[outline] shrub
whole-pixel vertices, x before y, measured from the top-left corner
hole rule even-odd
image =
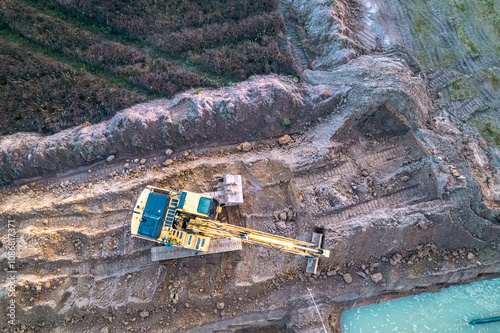
[[[284,117],[286,118],[283,118],[282,122],[282,126],[285,127],[291,127],[291,122],[289,118],[288,117]]]
[[[111,0],[107,1],[95,0],[52,0],[44,1],[30,0],[33,2],[49,4],[71,15],[75,15],[84,20],[111,26],[117,32],[124,32],[136,37],[146,37],[154,33],[162,34],[188,28],[197,28],[204,25],[229,20],[237,21],[255,14],[273,11],[277,9],[278,0],[262,0],[258,1],[246,0],[158,0],[153,2],[148,0],[126,1]]]
[[[127,77],[128,81],[144,88],[171,96],[177,92],[193,87],[200,86],[208,86],[212,85],[209,80],[192,71],[180,68],[172,65],[167,61],[159,60],[153,63],[149,63],[145,65],[140,64],[120,67],[116,68],[116,72]]]

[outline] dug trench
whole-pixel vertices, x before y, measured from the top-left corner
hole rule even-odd
[[[124,111],[108,122],[80,129],[67,130],[35,143],[35,136],[21,134],[1,139],[5,157],[2,161],[3,181],[19,180],[0,189],[2,235],[6,235],[6,220],[16,221],[18,232],[18,303],[19,329],[28,332],[82,331],[109,332],[119,331],[194,332],[318,332],[321,324],[306,288],[311,288],[320,311],[331,331],[340,331],[339,316],[342,310],[358,305],[456,283],[497,276],[500,270],[498,209],[494,205],[491,192],[484,196],[485,186],[480,182],[487,169],[482,145],[439,118],[427,123],[432,106],[422,79],[414,75],[403,61],[382,56],[363,56],[330,72],[304,71],[304,82],[297,85],[289,77],[259,78],[235,86],[196,94],[191,92]],[[226,222],[308,241],[315,227],[325,230],[324,247],[333,251],[330,258],[320,260],[318,276],[305,275],[306,259],[267,248],[245,245],[242,251],[156,263],[149,260],[152,243],[130,237],[129,226],[131,208],[143,187],[148,184],[176,190],[210,191],[214,179],[225,173],[242,174],[245,204],[226,210],[223,217]],[[271,130],[287,114],[293,124],[300,124],[290,141],[269,139],[272,133],[283,134],[286,128]],[[219,143],[244,137],[252,141],[245,147]],[[116,153],[115,160],[81,167],[85,160],[94,161]],[[213,143],[200,150],[190,146],[212,136]],[[68,171],[53,175],[54,156]],[[170,157],[163,152],[177,140],[183,142]],[[57,155],[59,145],[67,148],[65,157]],[[0,247],[0,257],[6,261],[6,246]],[[1,307],[8,301],[7,294],[0,294]],[[39,174],[37,181],[22,180]],[[142,147],[154,148],[140,155]],[[2,322],[2,329],[11,328]]]

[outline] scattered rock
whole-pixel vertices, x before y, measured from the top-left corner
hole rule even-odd
[[[283,221],[286,221],[287,219],[287,214],[286,212],[282,212],[278,214],[279,219]]]
[[[80,129],[91,126],[93,124],[87,121],[83,123],[78,126],[77,128]]]
[[[149,316],[150,315],[148,311],[142,311],[141,313],[140,311],[140,316],[141,318],[145,318]]]
[[[130,167],[130,163],[125,163],[123,167],[125,168],[123,169],[129,169]]]
[[[285,135],[281,137],[280,137],[278,141],[279,141],[279,144],[283,145],[287,144],[291,141],[291,137],[289,135]]]
[[[139,158],[138,160],[137,158],[133,160],[134,163],[138,163],[139,162]]]
[[[332,92],[328,89],[320,89],[318,93],[319,96],[323,99],[324,99],[328,98],[332,96]]]
[[[172,159],[168,159],[162,164],[165,166],[169,166],[173,164],[173,160]]]
[[[377,283],[381,281],[383,277],[382,274],[383,273],[376,273],[372,275],[371,274],[371,278],[374,283]]]
[[[109,155],[106,160],[108,162],[110,162],[114,160],[115,159],[115,155]]]
[[[252,145],[248,142],[242,142],[244,143],[240,143],[237,147],[237,150],[240,151],[248,152],[249,151],[252,149]]]
[[[400,253],[396,253],[390,260],[391,265],[393,265],[393,266],[401,262],[402,259],[402,255]]]
[[[27,192],[29,190],[29,186],[28,185],[25,185],[21,186],[20,190],[23,192]]]
[[[364,272],[360,271],[359,272],[358,270],[357,275],[363,278],[366,278],[366,274]]]
[[[405,182],[409,180],[410,178],[411,177],[404,175],[406,176],[402,176],[401,179],[401,181]]]
[[[146,159],[144,158],[140,160],[140,164],[143,165],[146,163]]]
[[[351,275],[348,273],[344,274],[343,273],[343,278],[345,282],[349,284],[352,283],[353,280]]]
[[[224,302],[218,302],[217,305],[217,309],[222,310],[226,307],[225,306]]]
[[[100,331],[100,333],[108,333],[109,331],[108,327],[103,327]]]
[[[177,293],[171,293],[170,296],[171,299],[174,304],[177,304],[179,300],[179,297]]]
[[[173,154],[173,151],[171,149],[167,149],[165,152],[166,155],[169,156]]]
[[[188,302],[186,302],[185,305],[186,308],[190,308],[191,306],[192,305]]]
[[[51,286],[51,285],[50,281],[46,281],[44,285],[45,287],[45,288],[49,289]]]
[[[468,253],[467,258],[469,260],[470,260],[474,259],[475,255],[472,253]]]
[[[335,269],[331,269],[333,270],[329,270],[326,274],[328,275],[326,276],[332,276],[337,274],[337,271]]]
[[[284,230],[287,228],[287,227],[284,221],[278,221],[277,224],[276,224],[279,229]]]
[[[367,171],[365,169],[363,172],[362,170],[362,175],[363,177],[367,177],[369,175]]]

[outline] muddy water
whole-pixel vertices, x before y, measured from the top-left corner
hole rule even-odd
[[[357,332],[361,333],[428,332],[471,332],[480,333],[500,332],[500,322],[472,326],[468,323],[474,319],[500,317],[500,278],[497,279],[472,283],[467,285],[451,287],[436,293],[424,293],[419,295],[406,297],[378,304],[371,305],[345,311],[341,318],[342,332],[347,333]]]

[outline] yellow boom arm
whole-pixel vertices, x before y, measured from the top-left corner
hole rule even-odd
[[[312,243],[291,239],[250,229],[210,220],[196,218],[190,220],[186,228],[198,233],[215,238],[234,238],[239,239],[244,242],[267,246],[287,252],[308,257],[329,257],[330,251],[318,247]]]

